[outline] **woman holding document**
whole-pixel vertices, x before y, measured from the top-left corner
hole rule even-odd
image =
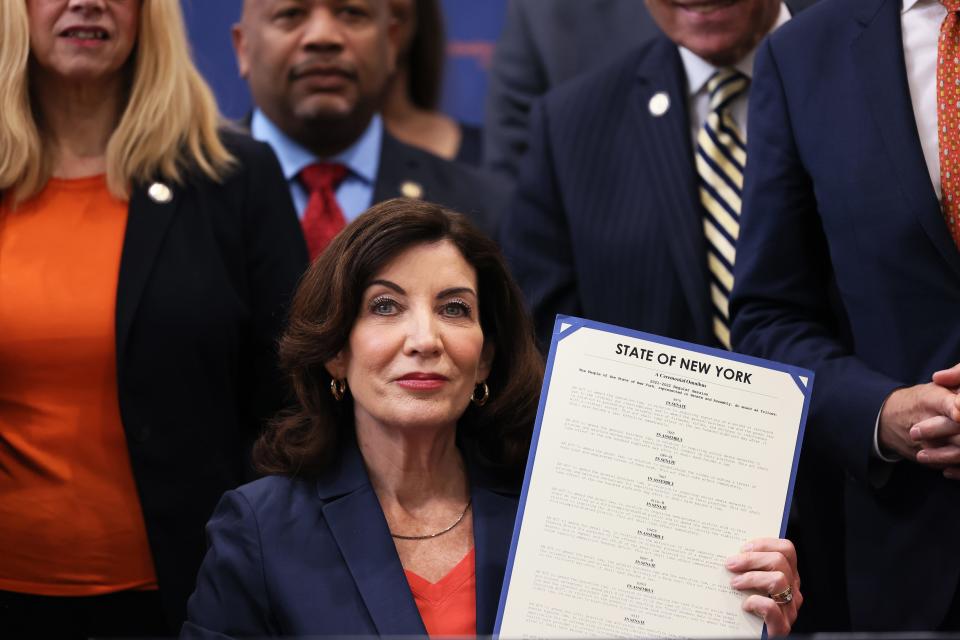
[[[498,249],[461,215],[418,201],[392,200],[375,206],[346,228],[307,272],[294,299],[289,326],[281,341],[281,360],[299,400],[297,411],[278,420],[256,445],[255,458],[262,471],[274,474],[226,494],[208,525],[209,545],[182,637],[333,635],[484,635],[492,633],[519,499],[519,486],[536,412],[543,367],[518,290],[506,270]],[[772,635],[788,633],[801,601],[793,545],[787,540],[758,540],[727,563],[735,589],[756,593],[744,601],[744,609],[765,617]]]

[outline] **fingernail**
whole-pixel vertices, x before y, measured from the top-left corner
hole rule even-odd
[[[919,462],[927,462],[929,457],[928,453],[925,451],[922,451],[918,452],[916,457]]]
[[[733,588],[738,588],[743,581],[743,577],[739,575],[732,577],[730,581],[730,586]]]
[[[921,432],[919,427],[914,426],[910,430],[909,434],[911,438],[915,440],[919,440],[920,438],[920,434]]]
[[[753,543],[745,543],[741,549],[743,552],[748,552],[753,551],[754,547]]]
[[[737,562],[737,558],[735,557],[730,557],[725,560],[725,567],[729,569],[730,569],[736,566]]]

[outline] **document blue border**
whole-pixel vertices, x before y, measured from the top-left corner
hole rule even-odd
[[[558,315],[555,321],[542,389],[538,405],[538,410],[527,461],[523,485],[518,507],[493,634],[494,639],[499,636],[504,606],[509,589],[511,575],[524,512],[532,469],[535,458],[546,401],[548,397],[556,351],[559,342],[584,327],[595,329],[609,333],[706,354],[789,374],[794,380],[804,397],[802,412],[786,496],[779,537],[785,536],[813,385],[814,373],[806,369],[728,351],[655,335],[573,316]],[[760,639],[766,640],[767,632],[765,624]],[[561,331],[563,324],[570,325]],[[807,378],[807,384],[803,383],[802,378]]]

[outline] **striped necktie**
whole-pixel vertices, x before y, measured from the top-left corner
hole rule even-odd
[[[710,275],[710,292],[712,304],[712,323],[714,335],[725,348],[730,349],[729,314],[729,299],[732,288],[736,243],[739,233],[739,221],[744,168],[746,160],[745,136],[741,133],[728,108],[734,100],[746,91],[750,80],[736,69],[726,68],[716,71],[707,82],[709,97],[709,112],[697,136],[696,163],[699,179],[700,199],[705,211],[703,223],[707,244],[707,262]]]

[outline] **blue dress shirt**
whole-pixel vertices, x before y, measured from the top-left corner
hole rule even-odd
[[[297,177],[300,171],[310,164],[320,161],[340,163],[348,168],[348,174],[338,188],[335,195],[347,222],[352,221],[371,205],[378,171],[383,135],[383,124],[380,115],[375,115],[361,137],[349,148],[333,157],[320,158],[293,140],[284,133],[259,110],[254,110],[250,128],[252,137],[270,144],[277,156],[290,190],[293,201],[299,217],[303,217],[309,195]]]

